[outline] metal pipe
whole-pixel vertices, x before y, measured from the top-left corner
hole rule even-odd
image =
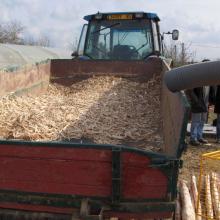
[[[212,85],[220,85],[220,61],[213,61],[211,62],[206,62],[189,65],[173,69],[167,72],[166,73],[164,77],[164,81],[167,87],[171,92],[175,92],[188,89],[192,89],[198,87]]]

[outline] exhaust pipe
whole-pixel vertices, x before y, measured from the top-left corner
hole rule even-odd
[[[213,61],[211,62],[206,62],[195,64],[185,66],[173,69],[167,72],[166,73],[164,77],[164,81],[167,87],[171,92],[175,92],[188,89],[192,89],[198,87],[206,86],[211,85],[220,85],[220,61]]]

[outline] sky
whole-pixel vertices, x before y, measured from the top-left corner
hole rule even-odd
[[[180,38],[176,44],[179,45],[183,42],[192,54],[195,60],[200,60],[206,58],[213,60],[220,58],[220,0],[161,0],[62,0],[0,0],[0,23],[4,23],[12,21],[19,21],[25,28],[24,37],[31,36],[39,37],[44,34],[49,37],[51,43],[54,47],[65,48],[69,48],[71,44],[79,38],[82,25],[87,22],[83,20],[84,15],[91,14],[98,12],[121,11],[144,11],[157,13],[161,20],[160,24],[161,32],[166,32],[177,28],[180,32]]]

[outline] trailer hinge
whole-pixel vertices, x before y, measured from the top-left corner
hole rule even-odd
[[[171,168],[173,167],[182,168],[182,160],[177,159],[165,160],[158,159],[154,159],[150,162],[152,163],[148,166],[150,167],[155,168]]]

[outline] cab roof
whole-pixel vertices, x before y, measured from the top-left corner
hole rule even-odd
[[[95,20],[95,15],[100,14],[104,15],[104,17],[108,16],[109,15],[126,14],[132,14],[143,13],[143,18],[151,19],[156,21],[160,21],[160,20],[156,13],[149,13],[141,11],[138,11],[134,12],[111,12],[107,13],[109,12],[101,13],[103,12],[98,12],[97,14],[93,14],[84,16],[84,20],[89,21],[93,20],[94,18]]]

